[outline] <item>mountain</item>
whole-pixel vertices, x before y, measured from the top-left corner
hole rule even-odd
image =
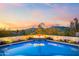
[[[69,27],[59,26],[52,26],[49,28],[54,28],[59,30],[62,31],[67,31],[65,30],[69,29]]]

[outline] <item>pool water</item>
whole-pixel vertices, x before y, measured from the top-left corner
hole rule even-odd
[[[32,39],[28,41],[19,43],[18,44],[14,44],[6,46],[0,47],[0,56],[79,56],[79,47],[77,46],[75,46],[67,44],[56,42],[51,41],[47,39],[41,39],[37,38],[39,39]]]

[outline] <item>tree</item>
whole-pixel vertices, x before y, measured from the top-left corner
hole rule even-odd
[[[78,20],[79,19],[75,18],[74,19],[75,31],[78,32],[79,27],[78,24],[79,26]]]

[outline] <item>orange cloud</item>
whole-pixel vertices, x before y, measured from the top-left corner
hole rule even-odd
[[[2,23],[1,26],[2,27],[10,29],[24,29],[29,28],[33,26],[37,26],[38,23],[36,22],[20,22],[12,23],[4,22],[6,23]]]

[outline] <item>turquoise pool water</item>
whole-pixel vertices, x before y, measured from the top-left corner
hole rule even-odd
[[[79,47],[77,46],[70,45],[62,43],[56,42],[51,41],[47,39],[41,39],[37,38],[39,39],[32,39],[26,42],[22,42],[17,44],[8,45],[6,46],[0,47],[0,56],[79,56]]]

